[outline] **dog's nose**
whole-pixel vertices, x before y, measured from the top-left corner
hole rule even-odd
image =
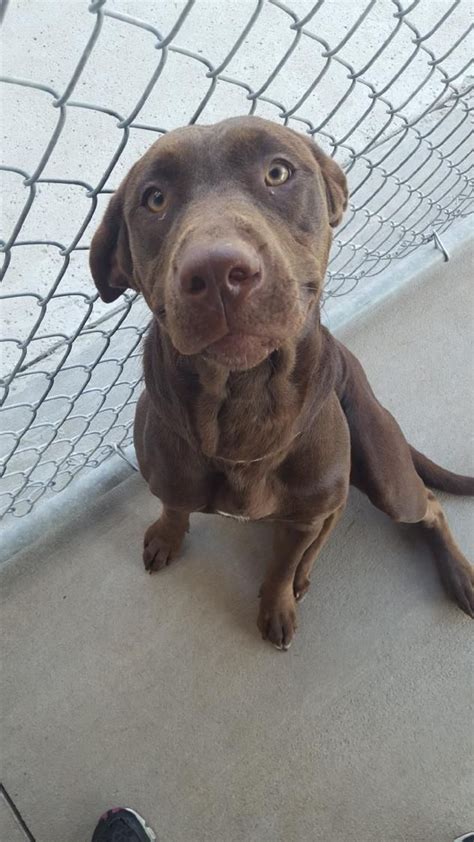
[[[182,294],[189,298],[202,299],[208,296],[217,289],[224,296],[242,300],[250,294],[261,282],[262,271],[259,256],[249,245],[242,243],[217,243],[210,245],[197,245],[189,247],[182,258],[178,269],[179,283]]]

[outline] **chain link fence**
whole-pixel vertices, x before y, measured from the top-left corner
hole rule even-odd
[[[108,199],[133,161],[162,133],[186,123],[208,123],[237,114],[258,114],[309,134],[347,169],[352,200],[344,223],[336,232],[325,293],[325,305],[419,248],[430,247],[451,224],[469,213],[473,199],[469,4],[461,0],[374,0],[358,3],[347,0],[292,0],[291,6],[277,0],[168,0],[159,4],[148,0],[107,0],[27,3],[11,0],[4,21],[4,69],[2,99],[4,122],[2,281],[2,482],[0,513],[10,517],[26,515],[40,498],[65,488],[78,473],[90,470],[129,445],[135,404],[140,390],[140,346],[148,318],[141,300],[128,292],[117,306],[107,308],[98,300],[86,266],[89,242]]]

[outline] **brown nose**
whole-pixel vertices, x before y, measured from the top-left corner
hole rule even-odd
[[[262,278],[261,266],[258,254],[249,245],[242,243],[225,243],[190,246],[183,255],[178,270],[180,288],[183,295],[200,301],[218,291],[224,297],[244,300],[261,282]]]

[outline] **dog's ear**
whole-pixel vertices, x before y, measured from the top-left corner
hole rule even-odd
[[[348,203],[348,189],[346,177],[342,169],[332,158],[327,155],[311,140],[304,138],[311,149],[312,153],[318,164],[325,184],[329,221],[331,227],[335,227],[340,224]]]
[[[122,185],[111,198],[103,219],[92,240],[90,250],[89,261],[91,273],[102,300],[109,303],[115,300],[128,288],[133,286],[133,270],[127,229],[123,213],[123,199],[124,189]]]
[[[318,163],[325,183],[329,218],[329,222],[332,228],[339,225],[341,221],[348,204],[348,189],[346,177],[340,166],[330,157],[323,152],[316,144],[312,143],[313,154]]]

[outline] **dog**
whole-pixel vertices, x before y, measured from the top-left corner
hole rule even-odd
[[[421,524],[431,545],[447,592],[468,615],[474,616],[474,572],[454,540],[433,488],[457,494],[474,494],[474,478],[457,475],[437,465],[408,444],[394,418],[376,399],[359,362],[320,322],[320,299],[334,228],[340,223],[349,198],[346,178],[341,168],[308,137],[258,117],[230,118],[216,124],[177,129],[160,138],[132,168],[111,199],[90,248],[90,270],[102,300],[112,302],[128,288],[141,292],[153,316],[144,347],[144,390],[137,405],[133,435],[140,469],[152,493],[162,500],[162,514],[145,532],[143,557],[147,571],[158,571],[178,555],[192,512],[220,513],[244,520],[274,520],[274,552],[260,592],[258,624],[262,636],[281,650],[288,650],[296,630],[296,605],[308,591],[313,563],[337,523],[346,503],[350,483],[364,492],[374,504],[396,522]]]

